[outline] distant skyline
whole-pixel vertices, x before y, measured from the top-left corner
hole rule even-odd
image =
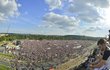
[[[27,33],[31,34],[35,34],[52,35],[82,35],[98,37],[103,37],[107,36],[108,32],[108,31],[110,28],[110,0],[0,0],[0,33],[20,33],[27,34]]]

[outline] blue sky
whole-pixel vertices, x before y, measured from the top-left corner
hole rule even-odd
[[[82,0],[84,1],[80,0],[0,0],[0,33],[7,33],[5,32],[14,33],[22,33],[37,34],[54,35],[79,35],[96,36],[106,36],[110,27],[109,22],[110,22],[109,17],[110,19],[110,13],[109,15],[110,9],[110,4],[109,6],[110,0]]]

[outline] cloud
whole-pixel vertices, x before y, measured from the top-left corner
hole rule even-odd
[[[75,26],[78,25],[78,21],[73,17],[65,16],[67,15],[62,15],[51,12],[49,13],[48,13],[44,16],[43,21],[45,25],[46,23],[46,26],[51,27],[57,27],[61,29],[70,30],[74,29]]]
[[[109,22],[110,22],[109,18],[110,18],[109,14],[110,10],[110,0],[48,0],[47,1],[46,3],[50,6],[49,7],[52,12],[50,12],[46,13],[46,14],[43,19],[43,22],[46,24],[41,25],[52,29],[53,28],[59,28],[63,30],[66,30],[65,34],[72,34],[89,35],[98,35],[97,32],[98,32],[109,29],[110,27]],[[67,20],[75,20],[71,22],[70,22]],[[67,18],[69,19],[65,19],[65,15]],[[60,13],[62,14],[57,14],[55,13]],[[74,18],[75,19],[70,19],[70,18]],[[56,10],[54,9],[58,9],[58,11]],[[72,25],[70,24],[73,23]],[[102,34],[103,35],[106,33]],[[57,1],[55,2],[53,1]],[[59,4],[58,2],[59,1]]]
[[[94,32],[100,30],[102,30],[104,28],[100,26],[92,26],[90,27],[83,32]]]
[[[76,18],[87,23],[94,23],[103,19],[103,17],[100,12],[102,12],[100,11],[104,9],[102,8],[106,8],[109,7],[109,1],[107,0],[99,1],[101,0],[70,0],[69,3],[70,1],[70,5],[68,5],[68,9],[69,13],[71,13],[76,14]]]
[[[88,4],[93,6],[98,7],[104,8],[109,7],[110,4],[110,0],[68,0],[68,2],[76,4]]]
[[[110,0],[101,0],[103,1],[99,0],[45,0],[45,2],[49,5],[50,9],[51,10],[58,9],[63,11],[64,14],[66,12],[64,10],[68,10],[68,14],[73,14],[73,18],[74,17],[82,22],[82,21],[86,23],[93,23],[98,22],[102,20],[104,20],[103,17],[103,13],[100,12],[103,12],[104,9],[109,7],[110,3]],[[65,7],[67,7],[63,9],[63,10],[58,8],[61,8],[62,6]]]
[[[84,28],[80,28],[79,33],[81,35],[91,36],[98,37],[100,36],[101,37],[105,36],[106,33],[102,31],[105,29],[101,26],[88,26]]]
[[[105,8],[109,7],[110,4],[108,3],[110,3],[109,0],[89,0],[88,2],[92,4],[97,7]]]
[[[50,10],[58,9],[61,8],[62,4],[62,1],[60,0],[45,0],[45,1],[49,6]]]
[[[20,5],[21,7],[21,4],[17,4],[16,0],[0,0],[0,22],[6,20],[10,17],[17,16],[19,15],[18,8]]]

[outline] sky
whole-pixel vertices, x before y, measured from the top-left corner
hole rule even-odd
[[[0,0],[0,33],[17,33],[34,34],[53,35],[82,35],[98,37],[103,37],[107,36],[108,32],[108,31],[110,28],[110,0]]]

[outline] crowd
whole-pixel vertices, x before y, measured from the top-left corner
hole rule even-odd
[[[63,62],[65,62],[63,61],[67,58],[71,59],[69,58],[73,58],[75,57],[79,54],[82,54],[82,52],[80,51],[84,50],[82,49],[89,46],[93,44],[94,43],[95,43],[94,41],[90,41],[84,40],[80,41],[82,40],[23,40],[22,42],[21,40],[21,45],[22,47],[20,53],[20,59],[22,59],[30,61],[36,61],[37,63],[42,62],[47,62],[51,61],[59,64]]]

